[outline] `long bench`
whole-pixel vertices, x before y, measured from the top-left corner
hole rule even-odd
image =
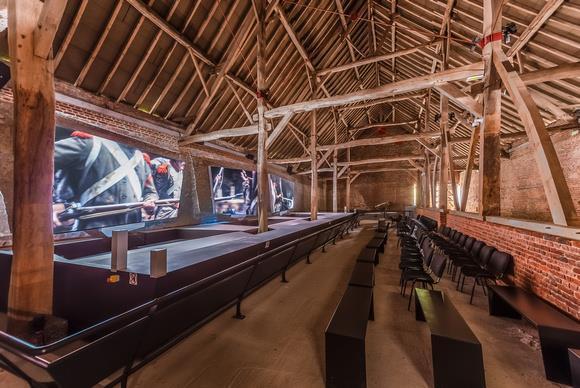
[[[485,387],[485,378],[481,344],[463,318],[443,292],[416,288],[415,308],[416,320],[426,321],[429,326],[431,334],[434,384],[435,388],[463,388],[468,387],[472,388]]]
[[[366,369],[365,342],[367,323],[372,317],[372,288],[355,286],[348,286],[325,332],[326,376],[326,388],[366,388]]]
[[[571,370],[572,384],[574,388],[580,388],[580,349],[570,348],[572,349],[568,349],[568,353]]]
[[[49,345],[36,346],[0,331],[0,368],[25,379],[31,386],[87,387],[95,385],[111,375],[110,385],[119,384],[125,386],[129,375],[186,337],[202,325],[232,306],[237,305],[236,317],[241,318],[241,301],[250,293],[271,278],[282,273],[314,249],[327,242],[329,237],[335,235],[335,228],[342,228],[344,223],[351,223],[349,219],[307,235],[246,260],[194,283],[85,329]]]
[[[568,348],[580,348],[580,324],[562,313],[536,296],[520,288],[509,286],[490,286],[488,295],[489,301],[489,315],[509,317],[518,319],[525,318],[538,328],[542,356],[547,380],[571,385],[572,381],[570,364],[568,356]]]

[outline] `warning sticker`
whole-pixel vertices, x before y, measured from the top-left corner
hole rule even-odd
[[[135,273],[130,273],[129,276],[129,284],[132,285],[138,285],[138,275]]]

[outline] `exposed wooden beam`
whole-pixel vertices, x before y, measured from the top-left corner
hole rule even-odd
[[[86,77],[102,47],[104,43],[107,38],[112,27],[116,20],[123,5],[123,1],[118,1],[112,13],[108,18],[108,21],[104,29],[101,33],[96,45],[92,48],[91,53],[88,59],[84,64],[74,84],[76,86],[81,85]]]
[[[318,71],[317,74],[321,76],[327,75],[345,71],[353,68],[387,60],[390,59],[412,54],[419,51],[423,48],[429,47],[435,44],[437,42],[429,42],[431,43],[422,44],[408,49],[398,50],[391,53],[375,56],[370,57],[346,64],[327,68]]]
[[[169,23],[161,17],[148,5],[140,0],[125,0],[147,19],[174,39],[178,43],[186,49],[192,50],[196,57],[208,65],[214,66],[213,61],[209,58],[195,45],[186,37],[178,31]]]
[[[283,117],[276,126],[272,132],[269,136],[266,143],[267,150],[282,133],[283,132],[290,121],[293,115],[294,114],[290,114]]]
[[[258,192],[258,218],[259,224],[258,233],[268,232],[269,195],[270,189],[268,177],[267,158],[267,142],[268,134],[266,130],[266,121],[264,117],[264,113],[266,108],[265,96],[267,92],[266,54],[266,42],[265,38],[266,0],[252,0],[253,7],[256,18],[256,35],[257,39],[256,52],[257,85],[258,91],[257,105],[258,117],[258,153],[257,160]]]
[[[351,110],[360,109],[364,109],[372,107],[381,104],[390,103],[395,102],[402,101],[423,96],[423,93],[413,93],[415,94],[394,97],[390,97],[382,99],[374,100],[367,103],[354,105],[350,106],[346,106],[339,109],[340,112]]]
[[[86,8],[88,4],[88,0],[82,0],[80,4],[77,8],[75,16],[72,21],[64,38],[54,58],[54,69],[57,69],[74,35]]]
[[[310,212],[311,214],[310,219],[313,221],[317,220],[318,212],[318,166],[316,158],[317,154],[317,114],[316,110],[312,110],[311,115],[310,142],[311,168],[311,190],[310,197],[311,195]],[[314,85],[312,97],[316,99],[318,90],[316,77],[312,73],[311,77],[311,81]]]
[[[193,143],[201,143],[209,141],[212,141],[224,138],[238,137],[254,135],[257,135],[259,131],[258,124],[237,128],[226,129],[213,131],[211,132],[198,134],[184,137],[179,141],[179,145],[182,146]]]
[[[578,219],[568,185],[566,181],[557,155],[540,113],[527,88],[503,52],[498,52],[498,55],[494,55],[494,64],[500,77],[509,93],[512,100],[517,108],[528,137],[531,147],[534,152],[536,161],[554,224],[559,225],[574,225],[578,223]]]
[[[363,165],[368,164],[372,164],[385,163],[396,162],[407,161],[411,162],[417,160],[425,160],[424,156],[420,155],[410,155],[406,156],[388,157],[380,158],[376,158],[360,160],[353,161],[347,162],[339,162],[338,165],[346,167],[353,166]]]
[[[292,158],[280,159],[269,159],[268,162],[274,164],[290,164],[303,163],[310,162],[312,158],[308,155],[304,155],[304,156]]]
[[[67,0],[45,0],[39,17],[37,23],[37,27],[34,31],[34,55],[47,59],[52,51],[53,42],[67,3]]]
[[[476,126],[472,131],[469,147],[467,163],[466,164],[466,169],[461,187],[462,191],[461,198],[460,210],[465,212],[468,200],[469,192],[470,192],[471,178],[472,173],[475,162],[476,151],[478,146],[480,133],[480,126]]]
[[[213,77],[214,79],[209,95],[205,98],[200,106],[197,110],[194,119],[188,126],[186,130],[186,134],[190,134],[197,130],[198,125],[207,112],[212,106],[212,102],[217,94],[229,71],[238,58],[244,43],[249,38],[254,26],[252,15],[249,11],[245,16],[240,27],[236,30],[233,38],[229,45],[230,49],[226,51],[218,66],[216,66],[217,74]],[[255,95],[256,91],[249,85],[242,81],[240,82]],[[232,76],[231,80],[235,82]]]
[[[535,17],[521,34],[515,42],[509,49],[506,55],[511,58],[522,49],[552,15],[560,6],[565,0],[547,0],[547,1],[543,8],[537,13]]]
[[[367,124],[362,126],[356,127],[349,130],[351,132],[357,132],[363,130],[378,128],[388,128],[399,127],[407,125],[412,125],[418,122],[416,121],[418,120],[409,120],[411,121],[391,122],[383,122]]]
[[[414,141],[417,139],[432,138],[436,138],[441,136],[439,131],[426,132],[411,134],[407,134],[393,135],[375,138],[368,138],[353,140],[333,145],[326,145],[318,146],[316,150],[323,151],[327,151],[331,149],[346,149],[364,146],[381,145],[403,142]]]
[[[226,82],[237,100],[240,107],[243,111],[247,118],[250,124],[254,124],[254,121],[252,116],[247,108],[238,92],[232,83],[229,79],[230,78],[226,78]],[[209,97],[209,92],[207,94]]]
[[[502,41],[494,41],[487,44],[483,49],[483,57],[485,64],[485,88],[483,100],[484,109],[480,143],[479,200],[479,214],[485,216],[500,216],[500,184],[501,178],[500,174],[501,164],[500,156],[501,102],[501,89],[500,80],[493,62],[493,58],[501,49]],[[501,6],[501,0],[488,0],[484,2],[483,35],[488,37],[493,33],[501,32],[502,13]]]
[[[454,85],[449,83],[444,84],[436,86],[436,88],[441,94],[454,101],[458,105],[464,109],[471,113],[478,118],[482,117],[483,113],[483,106],[473,98]]]
[[[446,211],[448,208],[447,200],[448,194],[449,168],[451,167],[450,152],[447,142],[448,132],[449,132],[448,121],[448,100],[446,96],[441,96],[440,101],[440,114],[441,116],[440,121],[441,143],[440,147],[441,149],[440,168],[439,191],[439,208]]]
[[[53,250],[52,194],[54,169],[55,113],[55,98],[53,65],[50,55],[35,55],[35,34],[44,5],[37,0],[8,0],[8,40],[14,104],[13,122],[14,136],[14,186],[13,253],[8,298],[8,330],[25,339],[33,336],[30,326],[31,319],[38,314],[51,314],[53,301]],[[41,32],[54,36],[57,25],[53,23],[45,23]],[[46,47],[39,47],[40,53],[46,53]]]
[[[266,118],[281,117],[289,113],[295,113],[306,112],[318,109],[336,107],[364,101],[378,99],[423,89],[427,89],[442,83],[461,80],[471,76],[481,75],[483,71],[483,63],[475,63],[473,64],[464,66],[440,72],[408,79],[384,85],[378,88],[368,89],[342,95],[301,102],[276,108],[271,110],[266,113]]]
[[[564,79],[571,79],[580,77],[580,62],[575,62],[556,66],[550,68],[523,73],[520,77],[526,86],[547,82],[551,82]],[[471,85],[464,89],[473,96],[476,96],[482,93],[484,89],[484,85],[482,81]]]

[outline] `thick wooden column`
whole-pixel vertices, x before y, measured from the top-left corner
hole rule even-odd
[[[267,90],[265,68],[265,52],[266,48],[265,35],[265,17],[266,5],[264,0],[253,0],[253,4],[256,15],[257,25],[256,23],[257,44],[256,48],[257,54],[257,85],[258,135],[257,160],[258,194],[258,213],[259,225],[258,232],[260,233],[268,231],[269,191],[269,187],[267,161],[267,139],[266,122],[264,116],[266,105],[264,96]]]
[[[425,195],[424,206],[427,207],[431,207],[432,192],[431,189],[431,180],[430,161],[430,157],[429,153],[426,149],[425,152]]]
[[[479,214],[489,216],[500,216],[500,169],[501,165],[500,156],[501,103],[501,83],[493,62],[494,51],[501,50],[501,39],[487,44],[483,49],[483,56],[485,69],[484,109],[482,128],[480,136],[479,185],[480,194],[479,199]],[[487,37],[493,33],[501,31],[502,13],[500,7],[500,0],[485,0],[484,5],[484,25],[483,36]]]
[[[348,167],[347,172],[346,186],[345,195],[345,205],[348,211],[352,210],[351,209],[351,182],[350,167]],[[350,148],[348,148],[347,151],[347,162],[350,163]]]
[[[441,147],[440,170],[440,178],[439,182],[440,186],[439,193],[439,208],[445,210],[448,208],[447,203],[448,188],[449,172],[447,164],[449,160],[449,148],[447,143],[448,123],[448,99],[446,96],[440,95],[440,113]]]
[[[317,220],[318,210],[318,187],[317,154],[316,148],[317,144],[317,123],[316,110],[312,110],[311,115],[310,144],[311,166],[311,219],[312,221]],[[317,83],[315,74],[311,74],[311,80],[313,87],[313,99],[317,98]]]
[[[43,3],[37,0],[8,0],[8,33],[12,86],[14,97],[14,200],[13,255],[8,303],[8,329],[18,334],[35,314],[52,314],[53,275],[52,189],[53,181],[53,156],[55,132],[55,99],[52,55],[46,49],[46,42],[38,42],[38,55],[35,55],[35,30],[39,29],[46,34],[54,33],[56,25],[50,28],[45,17],[54,22],[54,15],[59,20],[64,7],[53,9],[43,8],[57,5],[55,1]]]
[[[332,195],[332,211],[336,213],[338,210],[338,176],[337,165],[338,161],[337,154],[337,149],[333,149],[333,182],[332,180],[333,185],[332,190],[333,188]],[[337,129],[338,123],[336,117],[336,112],[333,111],[334,123],[334,144],[337,144],[338,140],[338,133],[337,135],[338,127]]]

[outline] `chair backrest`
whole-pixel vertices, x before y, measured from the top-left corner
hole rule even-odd
[[[494,251],[486,267],[486,269],[498,278],[502,278],[512,261],[512,256],[507,253],[499,251]]]
[[[443,235],[448,236],[449,236],[449,235],[451,232],[451,228],[447,227],[444,227],[443,230]]]
[[[455,235],[457,232],[456,230],[452,229],[451,228],[449,235],[448,233],[448,238],[451,240],[453,240]]]
[[[477,240],[474,240],[474,241],[469,251],[470,251],[470,253],[474,258],[478,256],[482,248],[485,244],[481,241]]]
[[[484,244],[480,250],[479,254],[476,258],[476,260],[480,266],[485,267],[488,263],[491,257],[491,256],[495,250],[495,248]]]
[[[431,269],[432,273],[436,278],[437,280],[441,278],[445,269],[446,263],[446,257],[442,254],[437,252],[435,253],[434,253],[430,263],[429,268]]]
[[[452,240],[453,242],[458,243],[461,238],[464,235],[460,232],[456,232]]]
[[[458,246],[463,247],[468,237],[467,235],[462,234],[458,240],[457,243]]]
[[[476,240],[472,237],[467,237],[467,238],[465,241],[463,246],[465,250],[469,252],[471,249],[473,245]]]

